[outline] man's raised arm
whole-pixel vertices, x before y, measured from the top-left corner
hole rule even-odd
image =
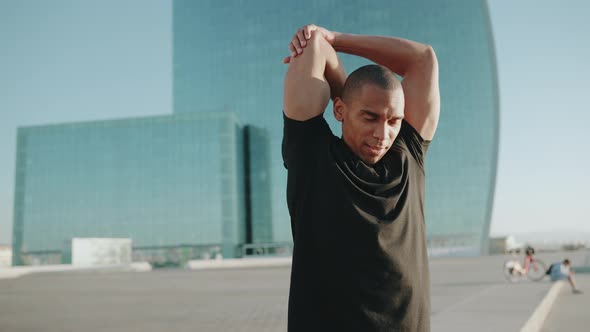
[[[440,112],[440,99],[438,79],[438,63],[434,50],[428,45],[400,38],[380,36],[355,35],[330,31],[312,24],[305,27],[301,30],[318,30],[336,51],[355,55],[363,57],[388,68],[403,78],[402,84],[405,98],[405,118],[420,134],[425,140],[431,140],[435,134]],[[289,48],[295,57],[287,58],[285,63],[306,55],[296,51],[302,50],[306,46],[304,38],[294,39]]]
[[[331,98],[339,97],[346,78],[344,70],[335,50],[325,38],[318,32],[307,30],[299,30],[293,39],[303,38],[305,52],[297,56],[293,56],[285,60],[289,65],[284,82],[284,112],[288,118],[301,121],[310,119],[323,113]]]
[[[438,122],[440,110],[440,99],[438,79],[438,62],[434,51],[431,46],[408,40],[394,37],[354,35],[334,32],[334,39],[333,46],[336,51],[361,56],[386,67],[403,77],[402,85],[404,90],[405,104],[404,115],[407,122],[415,128],[425,140],[431,140],[435,133]]]

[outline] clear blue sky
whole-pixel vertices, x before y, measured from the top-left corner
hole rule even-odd
[[[161,114],[172,112],[172,40],[171,1],[158,0],[88,1],[18,1],[0,0],[0,243],[11,243],[16,126]],[[581,0],[572,0],[560,2],[544,0],[491,0],[490,7],[498,61],[501,103],[501,126],[500,159],[491,234],[506,234],[515,232],[563,230],[590,231],[589,214],[590,161],[589,146],[583,134],[590,123],[590,109],[585,99],[590,90],[590,71],[587,62],[590,57],[589,21],[590,5]]]

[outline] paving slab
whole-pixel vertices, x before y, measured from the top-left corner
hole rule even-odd
[[[577,274],[575,277],[578,287],[585,292],[581,294],[573,294],[569,284],[565,284],[562,288],[543,325],[541,332],[587,331],[590,330],[590,274]]]

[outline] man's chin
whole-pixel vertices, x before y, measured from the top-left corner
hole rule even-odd
[[[365,157],[361,158],[367,165],[371,165],[371,166],[375,164],[381,160],[383,156],[363,156]]]
[[[364,145],[360,150],[359,156],[365,163],[369,165],[373,165],[380,161],[386,153],[388,149],[373,149],[368,145]]]

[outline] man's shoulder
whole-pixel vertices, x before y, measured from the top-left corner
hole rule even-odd
[[[297,120],[289,117],[283,112],[284,127],[292,127],[295,129],[323,129],[321,128],[328,125],[324,117],[323,113],[308,119],[304,120]]]
[[[328,124],[322,114],[304,121],[295,120],[288,117],[284,113],[284,128],[282,144],[282,153],[286,168],[289,169],[291,164],[303,162],[305,160],[313,157],[313,151],[324,149],[329,145],[334,136]]]
[[[427,152],[431,141],[423,139],[416,129],[406,121],[402,120],[400,131],[393,145],[397,149],[394,149],[403,153],[408,153],[411,158],[417,162],[418,166],[422,169],[424,168],[425,158]]]

